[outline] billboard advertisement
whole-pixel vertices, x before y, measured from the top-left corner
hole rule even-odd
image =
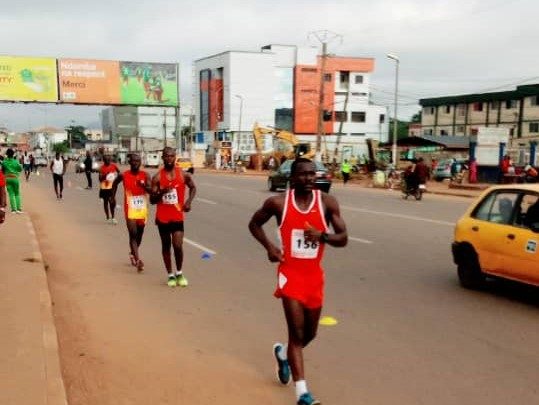
[[[56,102],[58,99],[57,82],[56,59],[48,58],[18,57],[8,56],[0,56],[0,100],[5,101],[27,101]]]
[[[178,79],[176,64],[171,64],[136,62],[128,62],[70,59],[58,59],[58,69],[60,92],[60,101],[69,103],[98,104],[140,105],[153,106],[178,106],[177,83]]]

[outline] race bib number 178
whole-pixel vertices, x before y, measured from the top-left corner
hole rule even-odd
[[[296,258],[305,259],[313,259],[317,257],[319,248],[319,243],[306,241],[304,235],[304,229],[293,229],[291,235],[291,253],[292,257]]]

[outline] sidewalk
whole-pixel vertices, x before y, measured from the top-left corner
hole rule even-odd
[[[0,334],[0,405],[66,405],[67,403],[60,367],[56,329],[54,323],[46,275],[32,223],[27,214],[18,215],[7,213],[5,224],[0,224],[0,314],[2,321],[2,328]]]
[[[480,183],[474,184],[456,184],[445,182],[429,181],[427,185],[427,193],[441,195],[474,198],[478,197],[483,191],[493,184]],[[244,172],[240,173],[236,173],[231,170],[220,170],[205,168],[197,168],[194,173],[208,173],[226,175],[236,175],[257,176],[266,177],[269,173],[267,170],[263,171],[257,171],[248,169]],[[382,188],[373,188],[371,179],[362,179],[352,178],[346,187],[353,186],[378,189],[381,191],[386,190]],[[334,184],[342,184],[341,180],[333,179]]]

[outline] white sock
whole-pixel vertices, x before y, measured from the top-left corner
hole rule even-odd
[[[176,271],[175,276],[177,277],[181,275],[182,275],[182,271]]]
[[[307,387],[306,381],[304,380],[299,380],[295,382],[295,388],[297,400],[304,394],[308,392]]]
[[[174,274],[168,274],[168,278],[170,279],[175,278]]]
[[[287,344],[283,344],[282,347],[282,348],[277,354],[279,358],[279,359],[284,361],[287,360]]]

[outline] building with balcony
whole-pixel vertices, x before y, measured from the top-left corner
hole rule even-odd
[[[316,47],[299,47],[291,45],[268,45],[257,51],[228,51],[196,60],[194,68],[195,94],[194,106],[195,114],[195,130],[201,135],[199,139],[209,144],[215,141],[231,142],[233,154],[251,154],[255,152],[252,130],[255,123],[294,132],[300,140],[315,145],[319,125],[320,89],[324,88],[322,150],[332,156],[336,146],[343,156],[367,153],[366,138],[383,142],[387,140],[388,129],[387,108],[370,103],[370,80],[374,65],[373,58],[328,56],[321,58]]]
[[[423,135],[444,135],[467,136],[476,135],[479,127],[502,127],[507,128],[512,144],[517,145],[539,140],[539,84],[518,86],[514,91],[470,94],[421,99],[422,113],[421,127]]]

